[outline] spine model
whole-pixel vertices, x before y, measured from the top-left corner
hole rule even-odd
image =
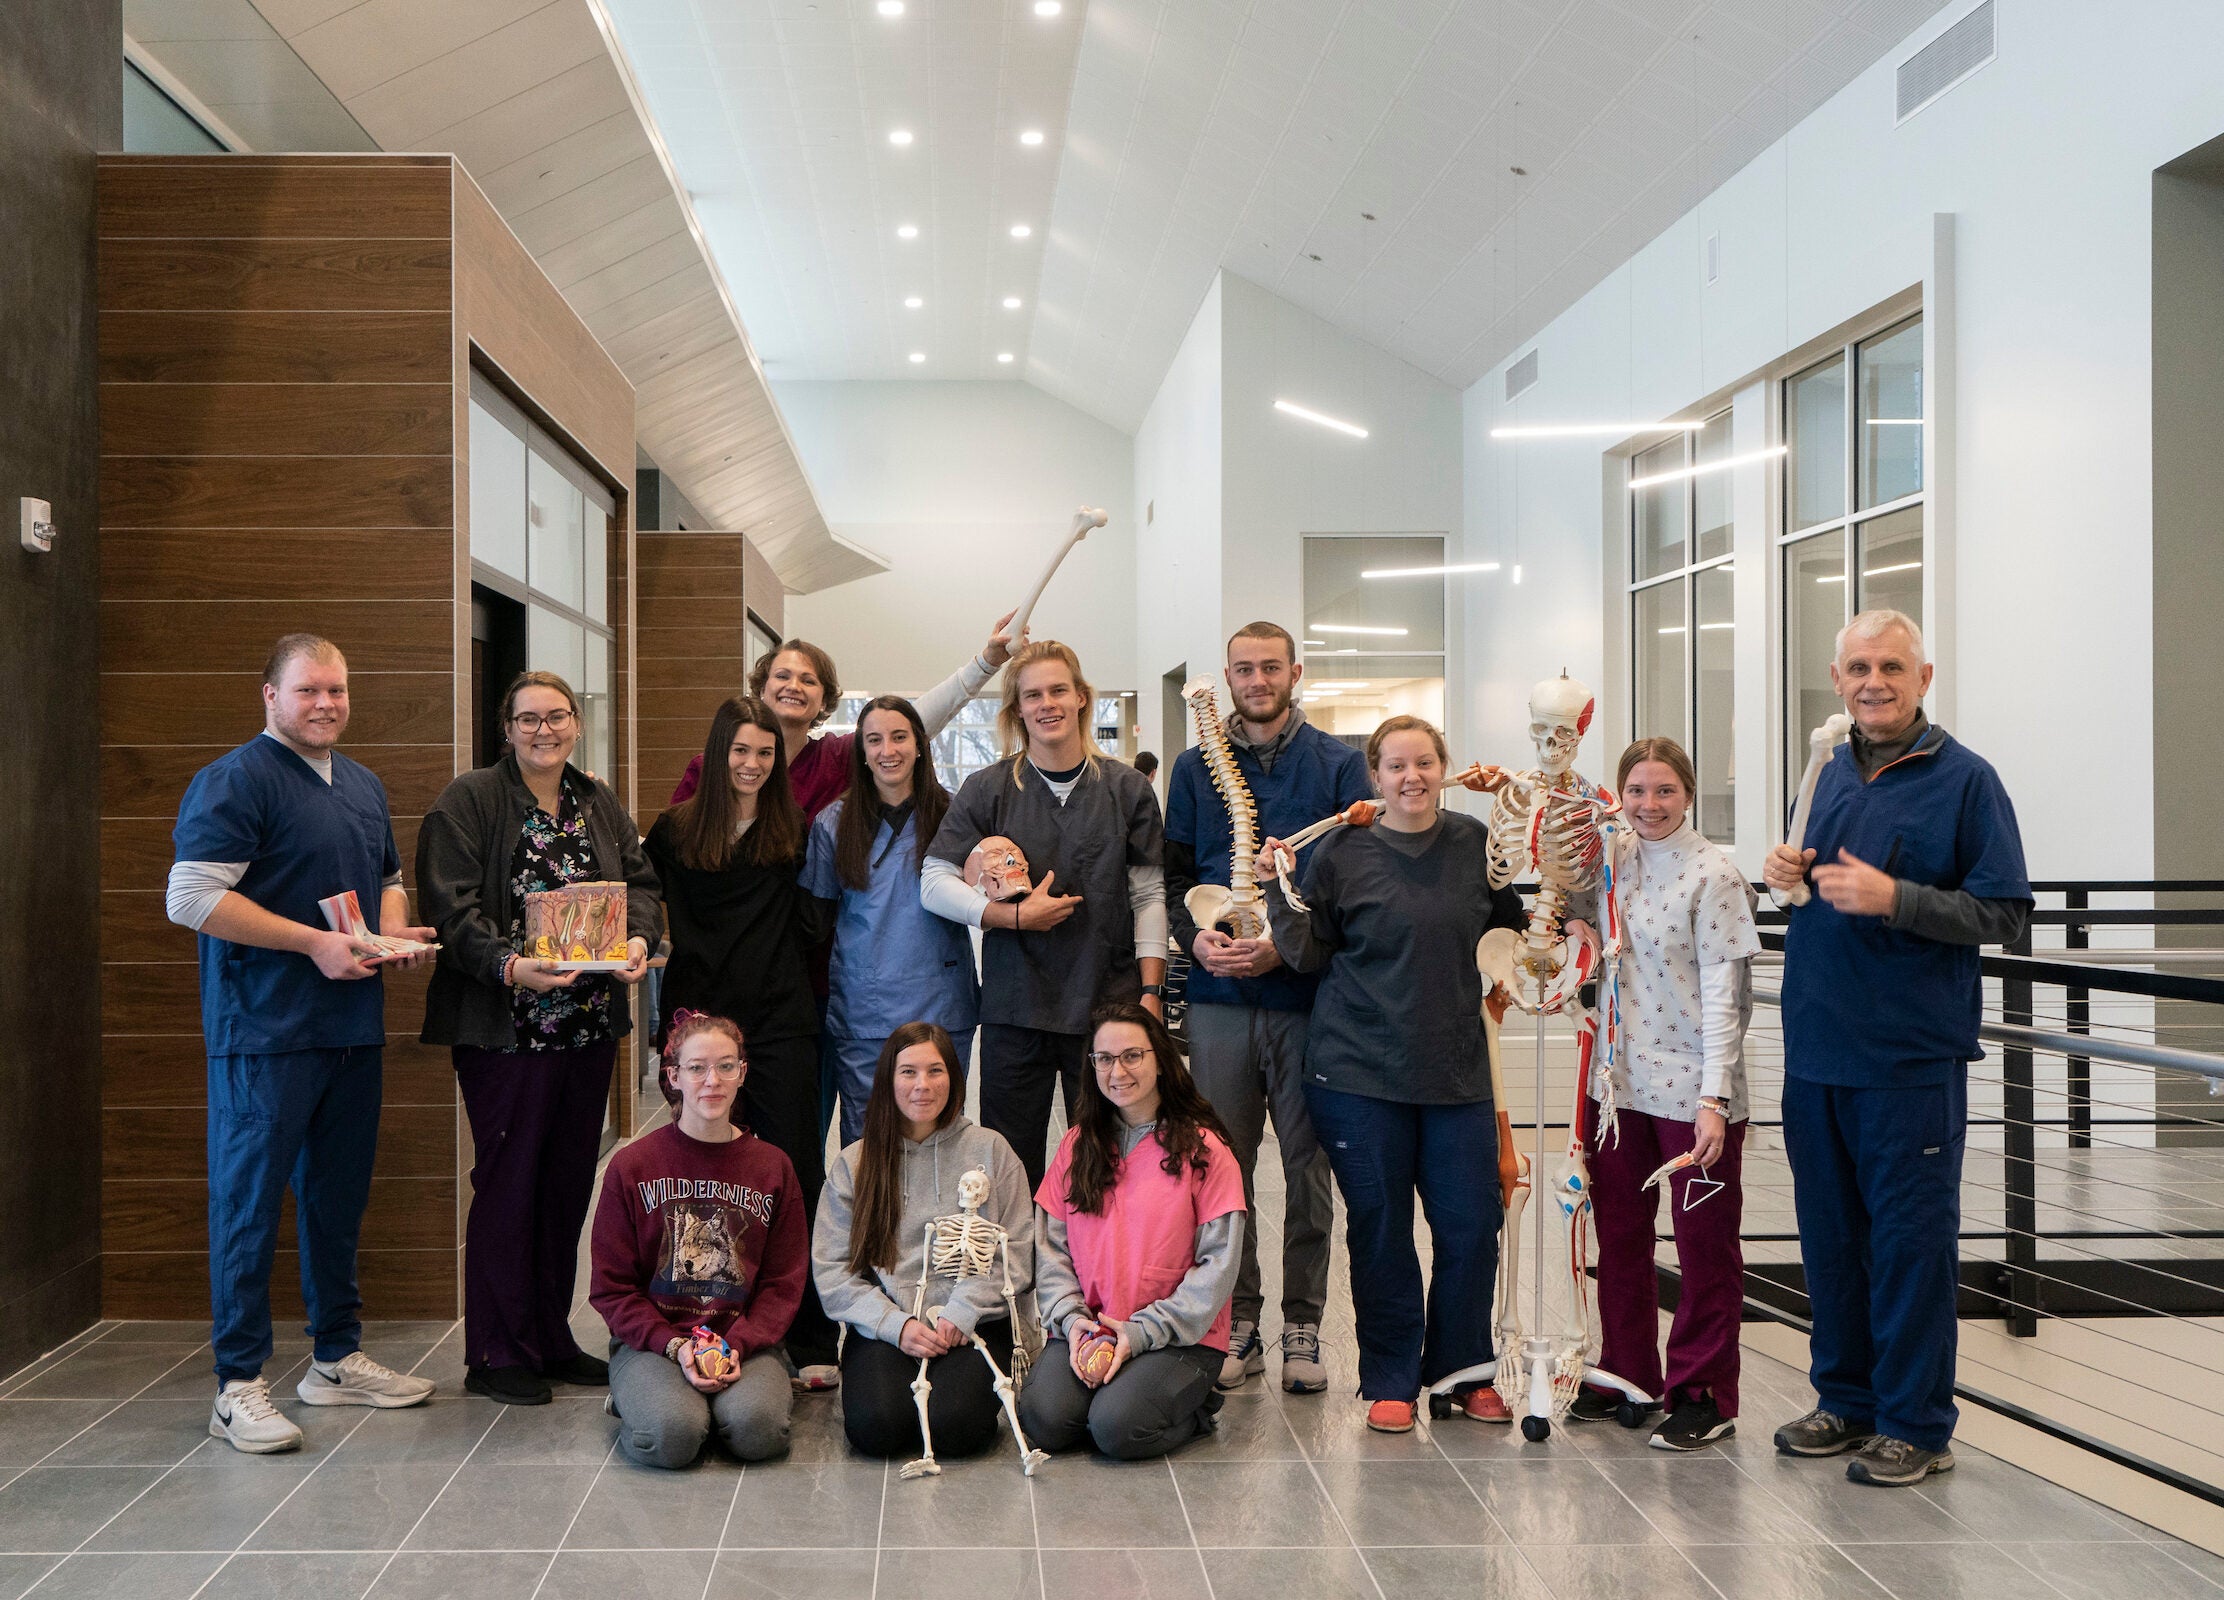
[[[1198,738],[1198,748],[1212,782],[1227,809],[1232,827],[1229,886],[1200,884],[1185,896],[1185,905],[1200,929],[1224,924],[1236,938],[1261,938],[1267,930],[1263,897],[1255,881],[1255,858],[1258,842],[1256,805],[1237,765],[1217,703],[1215,685],[1210,677],[1199,677],[1185,686],[1183,693],[1190,706]]]

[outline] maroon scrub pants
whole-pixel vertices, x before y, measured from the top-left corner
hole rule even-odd
[[[1597,1290],[1603,1342],[1599,1366],[1661,1398],[1671,1412],[1680,1401],[1711,1394],[1722,1417],[1738,1415],[1743,1262],[1739,1235],[1742,1206],[1741,1161],[1746,1122],[1730,1123],[1723,1153],[1705,1176],[1724,1184],[1720,1190],[1689,1189],[1701,1176],[1697,1167],[1684,1167],[1651,1191],[1639,1188],[1656,1168],[1693,1147],[1695,1125],[1622,1108],[1618,1115],[1619,1137],[1600,1144],[1596,1130],[1589,1160],[1598,1255]],[[1665,1187],[1681,1280],[1680,1298],[1668,1334],[1665,1373],[1659,1346],[1655,1237],[1657,1207]]]

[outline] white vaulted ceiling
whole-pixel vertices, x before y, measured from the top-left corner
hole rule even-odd
[[[1066,0],[1056,18],[1037,18],[1031,0],[911,0],[891,19],[871,0],[607,0],[621,39],[761,355],[776,378],[1021,377],[1122,428],[1136,427],[1215,271],[1226,266],[1457,386],[1470,382],[1931,15],[1942,0]]]

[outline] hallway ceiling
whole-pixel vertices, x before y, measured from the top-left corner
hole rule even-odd
[[[892,18],[873,0],[607,0],[619,37],[772,378],[1021,377],[1119,427],[1137,426],[1216,270],[1234,270],[1455,386],[1469,384],[1931,15],[1942,0],[1070,0],[1044,18],[1031,0],[908,0]]]

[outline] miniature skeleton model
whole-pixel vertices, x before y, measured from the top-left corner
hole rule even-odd
[[[1804,850],[1804,837],[1820,775],[1838,745],[1849,737],[1852,724],[1847,714],[1839,713],[1830,716],[1809,734],[1810,754],[1800,782],[1786,842],[1793,852]],[[1772,898],[1779,908],[1804,905],[1811,899],[1811,885],[1803,880],[1788,891],[1771,890]]]
[[[1025,856],[1015,842],[1003,836],[990,836],[980,840],[969,854],[962,870],[963,881],[994,902],[1023,898],[1031,892],[1030,868]]]
[[[1008,1231],[978,1214],[989,1192],[989,1179],[984,1171],[972,1168],[959,1179],[960,1212],[936,1218],[924,1227],[925,1259],[911,1315],[931,1329],[943,1308],[926,1306],[928,1283],[935,1278],[962,1280],[987,1277],[1001,1266],[1002,1292],[1013,1333],[1012,1372],[1007,1376],[976,1333],[967,1336],[989,1366],[1019,1452],[1024,1476],[1048,1459],[1047,1453],[1030,1447],[1022,1430],[1015,1402],[1016,1387],[1027,1370],[1027,1351],[1018,1317],[1016,1291],[1011,1275]],[[922,1358],[913,1389],[925,1453],[899,1470],[903,1479],[941,1474],[934,1456],[927,1404],[932,1385],[927,1375],[930,1358]]]
[[[1254,939],[1266,934],[1267,923],[1263,898],[1253,878],[1258,841],[1256,804],[1239,769],[1218,707],[1213,679],[1203,676],[1188,683],[1182,693],[1190,705],[1198,737],[1198,748],[1212,782],[1227,808],[1231,824],[1230,885],[1198,884],[1185,895],[1185,906],[1200,929],[1226,924],[1236,938]]]
[[[1546,1333],[1546,1213],[1535,1218],[1534,1333],[1523,1326],[1520,1303],[1521,1233],[1534,1171],[1545,1165],[1545,1119],[1540,1114],[1534,1163],[1501,1161],[1501,1185],[1506,1204],[1499,1287],[1496,1384],[1532,1441],[1544,1438],[1585,1381],[1650,1400],[1627,1382],[1588,1365],[1592,1352],[1587,1264],[1590,1193],[1586,1156],[1593,1089],[1607,1136],[1615,1129],[1611,1074],[1620,929],[1612,878],[1611,833],[1620,813],[1617,796],[1573,772],[1573,759],[1596,706],[1588,688],[1564,674],[1536,685],[1529,704],[1538,766],[1515,772],[1477,766],[1459,777],[1469,787],[1491,794],[1489,880],[1499,888],[1530,872],[1538,884],[1524,931],[1493,930],[1478,945],[1478,966],[1493,985],[1489,1004],[1516,1007],[1536,1017],[1536,1105],[1546,1103],[1545,1017],[1566,1012],[1576,1023],[1578,1058],[1568,1146],[1554,1173],[1553,1196],[1568,1226],[1567,1284],[1571,1325],[1559,1334]],[[1604,950],[1599,955],[1563,932],[1570,897],[1597,889]],[[1581,1004],[1580,989],[1603,963],[1605,999],[1598,1016]],[[1502,1114],[1501,1140],[1512,1131]]]
[[[1051,579],[1068,554],[1091,530],[1107,526],[1109,515],[1107,510],[1083,506],[1076,511],[1068,537],[1053,557],[1015,614],[1008,630],[1015,649],[1023,639],[1032,612]]]

